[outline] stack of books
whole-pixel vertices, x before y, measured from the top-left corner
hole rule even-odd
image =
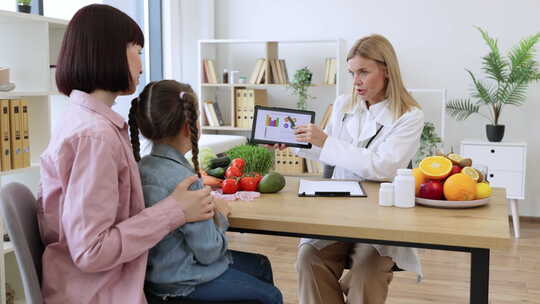
[[[255,105],[267,105],[267,91],[264,89],[249,89],[239,88],[235,90],[235,101],[236,127],[241,128],[251,128],[253,123],[254,113],[254,109]]]
[[[218,103],[214,102],[210,100],[206,100],[208,101],[204,101],[203,105],[206,118],[208,125],[214,127],[223,126],[224,122],[222,114],[220,109]]]
[[[28,106],[26,100],[13,99],[9,100],[5,99],[0,99],[0,147],[1,151],[0,162],[0,167],[1,171],[24,168],[30,166],[29,124],[28,113]]]
[[[254,69],[249,80],[249,83],[254,84],[285,84],[289,83],[288,73],[287,70],[285,60],[281,59],[269,59],[259,58],[256,62]]]

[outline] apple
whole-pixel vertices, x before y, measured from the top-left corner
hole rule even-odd
[[[418,197],[427,199],[440,200],[444,199],[443,185],[441,181],[435,180],[430,180],[420,185],[419,193]]]
[[[462,169],[459,165],[453,165],[451,171],[449,175],[450,176],[457,173],[460,173]]]

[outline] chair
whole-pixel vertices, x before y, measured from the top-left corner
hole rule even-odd
[[[15,253],[27,303],[34,304],[39,304],[43,303],[40,287],[41,261],[41,257],[43,253],[43,248],[38,227],[36,212],[36,200],[30,190],[24,185],[17,183],[11,183],[3,187],[0,193],[0,212],[3,216],[4,224],[13,244]]]

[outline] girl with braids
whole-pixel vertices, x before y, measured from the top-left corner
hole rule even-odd
[[[186,224],[165,236],[150,252],[147,269],[145,289],[150,303],[163,303],[163,299],[175,298],[205,301],[224,301],[253,300],[265,304],[282,304],[282,295],[274,285],[270,262],[265,256],[248,253],[229,251],[225,234],[228,226],[226,201],[216,201],[217,211],[213,220],[209,220]],[[197,99],[190,86],[171,80],[163,80],[148,84],[137,99],[133,100],[129,115],[129,122],[134,158],[138,159],[146,207],[151,207],[173,191],[176,184],[199,171],[199,165],[197,160],[199,131],[198,120]],[[140,159],[139,150],[139,132],[153,143],[150,154]],[[191,185],[190,189],[195,190],[204,187],[200,179]],[[192,167],[183,155],[192,150]]]
[[[64,36],[57,65],[56,80],[60,92],[69,97],[69,105],[54,131],[49,144],[40,161],[41,184],[39,189],[37,213],[41,237],[45,247],[42,259],[42,292],[45,303],[74,303],[87,304],[124,303],[147,304],[143,288],[149,249],[169,233],[185,223],[214,217],[214,208],[209,189],[187,191],[188,186],[197,179],[193,176],[178,185],[151,208],[145,208],[140,176],[129,140],[127,125],[123,118],[111,109],[117,96],[133,94],[138,83],[141,70],[140,50],[144,45],[144,37],[138,25],[127,15],[111,6],[94,4],[80,9],[71,20]]]

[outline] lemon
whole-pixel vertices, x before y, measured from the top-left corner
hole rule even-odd
[[[477,188],[476,199],[482,199],[490,197],[492,193],[492,189],[489,184],[485,182],[482,182],[477,184]]]
[[[474,180],[478,182],[480,178],[480,176],[477,170],[471,167],[464,167],[461,171],[461,173],[463,173],[467,175],[473,179]]]

